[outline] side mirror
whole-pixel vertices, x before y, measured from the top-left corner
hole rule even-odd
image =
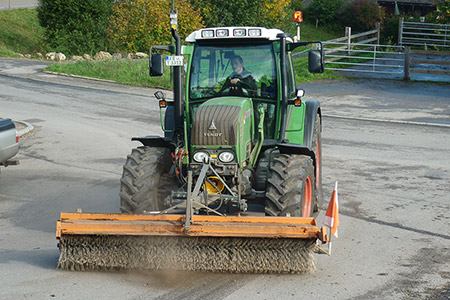
[[[300,98],[304,96],[305,94],[305,90],[301,89],[297,89],[296,94],[297,98]]]
[[[165,93],[162,92],[162,91],[158,91],[154,93],[155,98],[158,100],[165,100]]]
[[[308,69],[310,73],[323,73],[324,71],[323,53],[322,50],[310,50],[308,54]]]
[[[150,59],[149,66],[150,72],[150,76],[162,76],[164,71],[164,58],[162,54],[151,54]]]

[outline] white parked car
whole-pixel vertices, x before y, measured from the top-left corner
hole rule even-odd
[[[11,159],[19,152],[19,140],[16,129],[14,123],[11,119],[4,119],[0,118],[0,166],[16,165],[19,161]]]

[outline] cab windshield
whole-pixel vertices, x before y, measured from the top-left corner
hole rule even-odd
[[[245,96],[257,98],[276,99],[276,73],[273,49],[271,44],[265,44],[264,45],[222,46],[196,45],[192,62],[189,87],[190,91],[190,99],[194,100],[220,96]]]

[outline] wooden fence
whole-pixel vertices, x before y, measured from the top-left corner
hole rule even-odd
[[[411,59],[411,54],[431,56],[441,57],[450,56],[450,52],[434,51],[412,50],[408,47],[406,47],[405,52],[405,65],[404,76],[405,80],[410,80],[410,73],[420,73],[429,74],[446,75],[450,75],[450,61],[431,59]]]

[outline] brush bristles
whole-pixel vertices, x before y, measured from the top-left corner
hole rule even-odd
[[[68,235],[61,237],[60,252],[58,268],[70,270],[111,270],[134,269],[147,269],[151,270],[170,269],[189,271],[227,272],[234,273],[311,273],[315,268],[315,257],[314,253],[315,239],[236,238],[216,237],[174,237],[152,236],[95,236]]]

